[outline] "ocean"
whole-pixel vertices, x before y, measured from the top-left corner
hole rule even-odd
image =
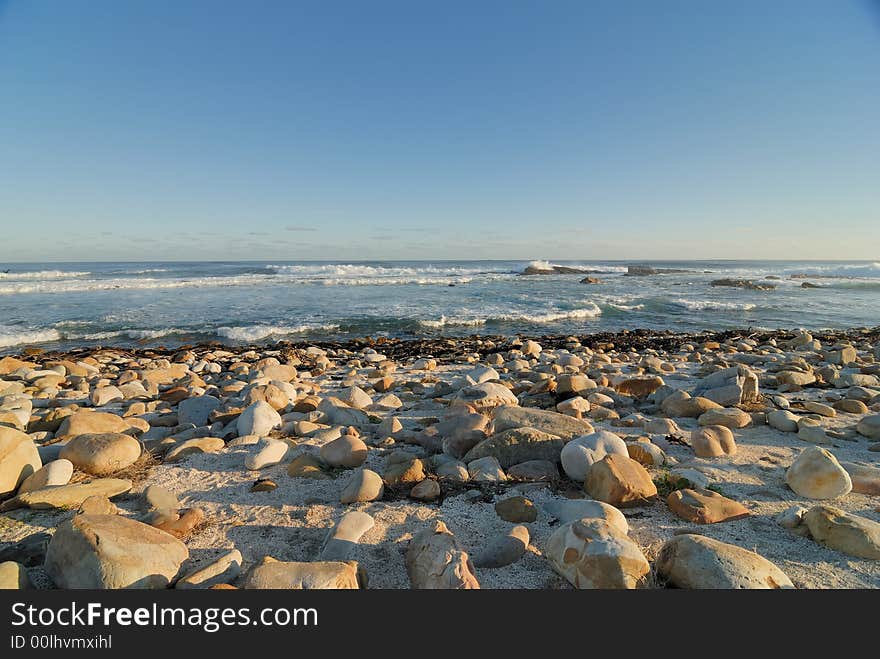
[[[0,353],[18,352],[27,345],[56,350],[84,346],[174,346],[203,341],[219,341],[226,344],[269,343],[280,340],[341,340],[362,336],[427,337],[485,334],[512,335],[580,334],[638,328],[692,331],[750,328],[757,330],[786,328],[837,329],[880,325],[880,263],[862,262],[725,261],[590,261],[530,262],[541,269],[556,265],[588,270],[603,283],[580,283],[586,274],[520,275],[529,261],[492,261],[372,262],[271,262],[37,263],[0,265]],[[747,279],[776,286],[772,291],[710,286],[711,281],[724,278]],[[631,265],[688,271],[635,277],[626,274]],[[805,289],[804,281],[818,286]]]

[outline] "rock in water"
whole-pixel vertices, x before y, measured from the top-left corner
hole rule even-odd
[[[503,567],[513,563],[520,559],[528,547],[530,538],[528,530],[525,526],[519,525],[514,527],[506,534],[490,540],[486,547],[474,558],[474,564],[479,568],[490,569]]]
[[[739,519],[749,516],[749,511],[739,503],[710,490],[696,490],[687,488],[671,492],[666,500],[671,511],[679,517],[687,521],[703,524],[710,524]]]
[[[277,411],[264,401],[256,401],[245,409],[238,418],[236,425],[239,436],[254,435],[266,436],[273,429],[281,427],[283,421]]]
[[[562,449],[565,445],[565,440],[557,436],[532,428],[523,427],[509,429],[493,435],[477,444],[464,456],[463,461],[467,463],[481,458],[490,457],[496,458],[502,467],[506,468],[512,465],[532,460],[539,460],[558,461]]]
[[[775,565],[761,556],[745,549],[700,535],[684,534],[673,537],[662,546],[655,564],[658,574],[672,585],[680,588],[703,589],[763,589],[794,588],[789,578]]]
[[[416,534],[410,542],[406,555],[406,567],[413,589],[479,589],[479,584],[473,572],[473,567],[467,553],[461,547],[443,522],[435,521],[427,528]]]
[[[242,588],[247,589],[289,589],[300,590],[323,589],[359,589],[366,578],[359,570],[357,562],[352,561],[282,562],[267,556],[248,573]]]
[[[793,491],[802,496],[814,499],[831,499],[845,495],[852,490],[852,482],[850,476],[829,451],[817,446],[812,446],[803,450],[793,462],[786,474],[786,481]]]
[[[117,515],[94,515],[82,514],[60,524],[49,545],[46,556],[45,569],[58,587],[68,589],[166,588],[177,575],[181,565],[189,556],[186,546],[171,535],[145,524]]]
[[[585,480],[592,465],[609,454],[629,455],[626,444],[619,436],[607,431],[601,430],[594,433],[572,440],[566,444],[560,453],[560,458],[563,469],[570,479],[580,482]]]
[[[42,465],[38,450],[31,437],[24,433],[9,427],[0,426],[0,497],[14,493],[21,483],[40,469]]]
[[[817,505],[807,511],[802,518],[814,540],[832,549],[852,556],[874,560],[880,560],[880,524],[866,518],[851,514],[828,505]]]
[[[100,434],[82,434],[72,439],[61,449],[60,458],[69,460],[76,468],[87,473],[98,476],[108,475],[132,465],[141,455],[141,446],[137,439],[121,433],[102,433]]]
[[[657,489],[646,469],[640,464],[627,456],[612,454],[606,456],[591,467],[585,482],[585,489],[593,498],[617,507],[626,507],[644,505],[657,496]]]
[[[616,527],[601,519],[581,519],[563,525],[553,533],[548,541],[545,553],[555,570],[578,589],[635,589],[650,570],[650,565],[639,547]]]

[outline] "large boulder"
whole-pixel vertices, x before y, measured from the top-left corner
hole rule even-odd
[[[655,562],[655,567],[660,577],[679,588],[702,589],[773,589],[794,587],[789,578],[771,562],[754,552],[704,536],[692,534],[682,534],[672,538],[663,545]]]
[[[66,485],[70,480],[73,474],[74,466],[69,460],[63,459],[58,459],[48,463],[34,473],[22,482],[18,490],[18,494],[22,494],[41,489],[45,487]]]
[[[300,590],[323,589],[359,589],[364,580],[364,575],[359,573],[358,564],[352,561],[283,562],[267,556],[250,570],[242,587],[246,589],[287,589]]]
[[[732,431],[727,426],[716,425],[701,427],[694,429],[691,434],[691,445],[697,457],[712,458],[735,454],[737,448]]]
[[[257,401],[245,408],[238,418],[236,424],[239,436],[254,435],[265,436],[272,430],[280,427],[283,423],[281,417],[275,409],[270,405],[264,401]]]
[[[466,408],[460,407],[454,407],[449,414],[432,427],[441,439],[441,445],[444,453],[459,458],[487,436],[486,430],[490,420],[488,416],[480,414],[468,412]]]
[[[857,432],[862,435],[870,439],[880,439],[880,414],[876,414],[862,418],[857,425]]]
[[[176,578],[182,563],[190,556],[187,548],[180,540],[165,532],[143,523],[117,515],[100,515],[80,514],[60,524],[48,546],[45,562],[45,570],[60,589],[80,589],[165,588]]]
[[[601,519],[581,519],[561,525],[550,537],[544,552],[554,569],[578,589],[632,589],[637,587],[650,570],[650,565],[639,547],[618,528]]]
[[[435,520],[429,527],[419,532],[412,538],[406,553],[406,567],[413,589],[479,589],[479,584],[474,574],[473,566],[469,557],[443,522]]]
[[[467,463],[485,457],[495,457],[504,468],[531,460],[559,461],[560,453],[565,444],[565,440],[559,437],[534,428],[518,427],[495,434],[476,445],[463,457],[463,461]]]
[[[560,459],[565,472],[572,480],[583,482],[586,478],[591,466],[609,454],[629,455],[626,444],[619,436],[604,430],[595,432],[572,440],[565,445],[560,454]]]
[[[488,412],[501,405],[519,405],[518,400],[511,390],[502,384],[491,382],[486,382],[476,385],[462,388],[450,401],[451,405],[461,405],[468,406],[481,413]]]
[[[27,434],[12,428],[0,426],[0,497],[14,493],[21,483],[40,469],[42,465],[38,450],[32,439]]]
[[[492,429],[495,434],[515,428],[532,428],[567,440],[592,433],[594,430],[590,423],[567,415],[547,410],[506,405],[495,409],[492,421]]]
[[[845,495],[852,490],[852,482],[850,476],[833,455],[827,450],[817,446],[812,446],[803,450],[793,462],[786,472],[786,482],[793,491],[802,496],[814,499],[831,499]]]
[[[60,458],[68,460],[78,469],[87,473],[98,476],[108,475],[125,468],[137,461],[141,453],[141,446],[138,440],[128,435],[119,433],[103,433],[99,434],[81,434],[71,440],[61,449]]]
[[[187,424],[191,423],[197,427],[208,425],[209,417],[212,412],[220,407],[220,400],[214,396],[208,395],[203,395],[184,399],[178,406],[177,414],[179,424]]]
[[[724,407],[729,407],[744,403],[748,403],[756,401],[758,397],[758,379],[755,373],[743,364],[718,371],[700,380],[696,385],[692,395],[706,398]]]
[[[129,423],[121,417],[111,413],[81,410],[64,418],[56,433],[56,439],[67,440],[82,434],[123,433],[130,429]]]
[[[825,505],[816,505],[804,514],[803,520],[814,540],[832,549],[856,557],[875,560],[880,560],[880,523]]]
[[[616,454],[609,454],[591,466],[585,479],[585,489],[593,499],[604,502],[616,507],[626,507],[644,505],[657,496],[657,489],[646,469],[639,463],[627,456]]]
[[[687,521],[702,524],[710,524],[740,519],[749,516],[749,511],[739,503],[711,490],[685,488],[671,492],[666,500],[671,511],[678,517]]]

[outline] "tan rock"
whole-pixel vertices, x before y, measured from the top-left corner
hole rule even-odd
[[[690,522],[702,524],[710,524],[739,519],[746,517],[751,513],[744,506],[713,491],[698,489],[684,489],[671,492],[666,500],[671,511],[680,518]]]
[[[28,435],[16,429],[0,426],[0,497],[13,493],[27,479],[41,469],[42,464],[37,447]]]
[[[410,542],[406,555],[406,567],[413,589],[479,589],[479,584],[474,574],[474,569],[470,559],[443,522],[435,520],[429,527],[417,533]]]
[[[856,557],[880,561],[880,524],[869,519],[848,513],[829,505],[817,505],[807,511],[803,519],[814,540],[832,549]]]
[[[721,425],[713,425],[694,429],[691,434],[691,445],[697,457],[712,458],[735,454],[737,449],[736,443],[732,432],[729,428]]]
[[[650,571],[650,566],[641,549],[620,530],[602,519],[581,519],[560,526],[551,536],[544,552],[554,569],[578,589],[632,589],[638,587]]]
[[[585,490],[595,499],[617,507],[627,507],[647,504],[657,495],[657,489],[649,474],[642,465],[627,456],[616,454],[609,454],[590,468],[585,483]]]

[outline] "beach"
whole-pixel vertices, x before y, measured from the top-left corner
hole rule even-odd
[[[877,588],[880,582],[880,328],[755,330],[741,327],[712,331],[636,330],[580,333],[291,340],[231,345],[217,341],[165,346],[89,346],[9,350],[0,361],[0,559],[4,576],[37,588],[259,588],[302,587],[561,589],[707,587]]]

